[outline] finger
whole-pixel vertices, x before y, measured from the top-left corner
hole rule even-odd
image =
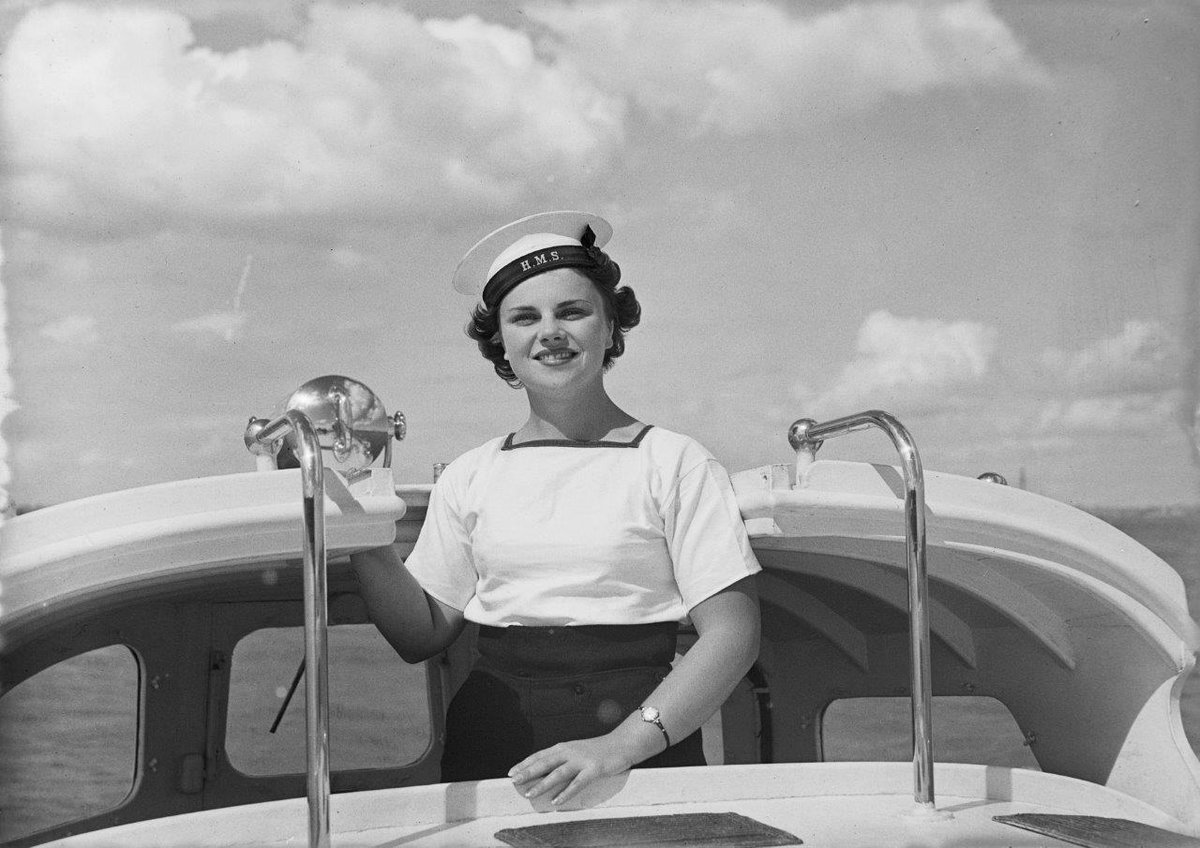
[[[539,767],[536,763],[522,767],[515,767],[511,769],[508,775],[515,784],[526,784],[544,775],[550,769],[547,767]]]
[[[568,763],[564,763],[552,771],[543,778],[522,792],[523,796],[527,798],[536,798],[552,793],[556,794],[568,785],[578,773],[578,769]]]
[[[534,794],[538,786],[544,777],[544,775],[536,775],[524,780],[518,780],[514,779],[513,784],[515,790],[520,794],[527,797]]]
[[[550,747],[540,749],[519,762],[509,770],[508,776],[515,779],[520,775],[541,775],[568,761],[570,754],[570,750],[560,742]],[[529,780],[530,776],[522,779]]]
[[[523,760],[512,767],[508,772],[508,776],[516,780],[529,778],[522,778],[522,776],[528,773],[533,773],[535,764],[538,762],[538,755],[533,755]]]
[[[565,761],[561,755],[555,755],[547,748],[526,758],[509,770],[508,776],[516,782],[528,782],[547,773]]]
[[[588,774],[586,769],[579,771],[560,793],[551,799],[551,804],[556,806],[561,805],[569,801],[577,795],[592,779]]]

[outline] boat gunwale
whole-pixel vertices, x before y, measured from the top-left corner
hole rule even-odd
[[[331,798],[335,843],[370,833],[372,844],[399,844],[441,828],[495,818],[496,829],[513,823],[551,823],[563,817],[594,818],[632,814],[633,809],[683,805],[691,808],[782,800],[891,799],[917,809],[911,798],[911,763],[891,761],[700,766],[672,769],[638,769],[595,783],[574,804],[554,810],[545,802],[532,803],[515,792],[510,781],[502,779],[336,793]],[[1061,775],[1025,769],[975,764],[935,763],[942,812],[969,811],[991,804],[1016,804],[1041,810],[1122,817],[1178,832],[1189,832],[1185,824],[1149,803],[1109,787]],[[305,818],[303,797],[142,821],[45,843],[46,848],[89,848],[118,844],[130,848],[288,844],[303,840]],[[910,833],[909,826],[930,828],[934,834],[940,823],[915,816],[908,822],[897,821],[897,829]],[[237,833],[236,841],[223,841],[224,836]]]

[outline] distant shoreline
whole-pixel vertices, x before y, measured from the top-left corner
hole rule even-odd
[[[1145,506],[1076,506],[1076,508],[1107,521],[1126,519],[1165,519],[1176,520],[1194,516],[1200,522],[1200,504],[1177,504],[1175,505]]]

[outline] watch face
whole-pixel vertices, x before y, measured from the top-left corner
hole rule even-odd
[[[659,709],[652,707],[643,707],[641,713],[643,720],[649,722],[656,722],[660,717]]]

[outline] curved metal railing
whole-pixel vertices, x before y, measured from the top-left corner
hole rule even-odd
[[[793,423],[788,434],[789,442],[797,454],[796,478],[798,483],[804,464],[811,462],[824,440],[871,427],[882,429],[889,437],[899,453],[905,486],[904,501],[909,617],[910,664],[914,775],[914,801],[929,811],[935,810],[931,710],[932,700],[928,578],[926,564],[926,539],[923,471],[916,445],[907,430],[891,414],[877,410],[871,410],[821,423],[805,418]]]
[[[327,562],[324,517],[324,449],[330,451],[333,473],[345,473],[350,480],[363,473],[383,453],[385,467],[391,467],[391,441],[405,438],[405,416],[398,410],[390,420],[377,396],[362,383],[340,375],[329,375],[306,382],[287,399],[285,413],[270,421],[251,417],[244,435],[245,445],[256,458],[260,471],[277,468],[275,457],[286,437],[301,467],[303,503],[303,532],[304,656],[271,731],[275,730],[301,674],[305,677],[308,834],[309,848],[330,848],[330,795]]]
[[[305,617],[304,642],[308,824],[308,845],[312,848],[327,848],[330,844],[330,799],[328,668],[327,629],[328,625],[327,570],[324,518],[324,477],[321,447],[316,430],[306,414],[298,410],[290,410],[266,423],[252,419],[246,438],[247,444],[257,454],[287,437],[300,463],[303,500],[303,586]]]

